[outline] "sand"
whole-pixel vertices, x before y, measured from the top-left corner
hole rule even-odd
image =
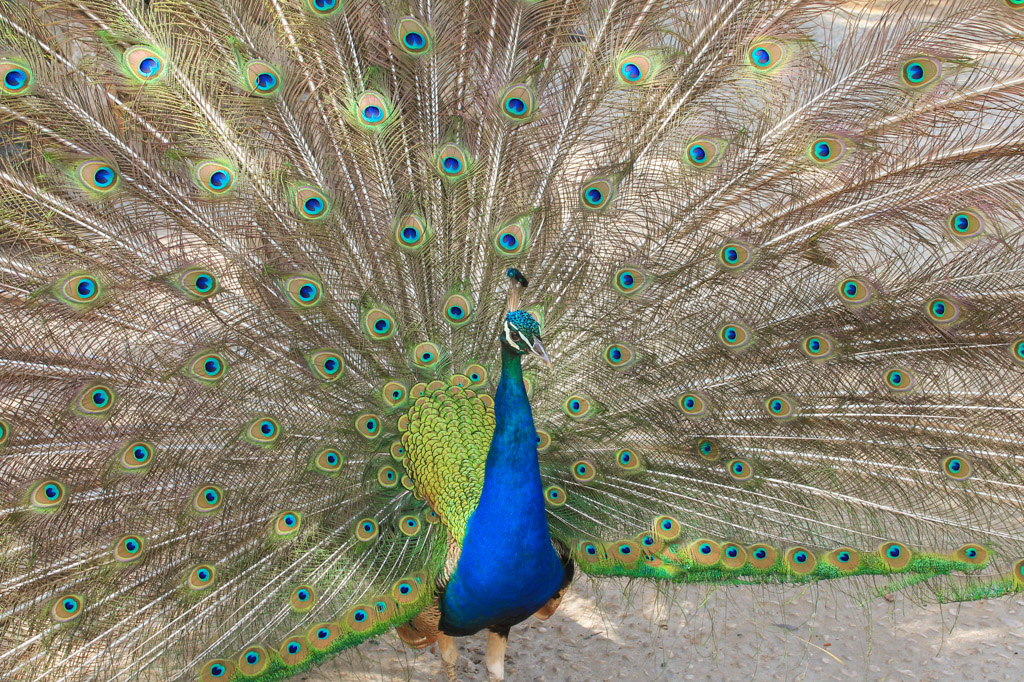
[[[509,682],[617,680],[894,680],[1024,680],[1024,596],[941,606],[920,606],[901,594],[889,601],[878,596],[861,606],[860,598],[836,591],[835,584],[808,587],[724,588],[712,592],[688,585],[662,595],[646,584],[633,585],[623,596],[624,583],[583,581],[576,584],[556,614],[545,623],[532,619],[512,629],[506,661],[506,678]],[[391,632],[296,678],[310,682],[388,680],[445,681],[440,660],[434,650],[413,651],[405,649]],[[459,675],[463,682],[487,680],[483,659],[486,634],[458,639],[460,650]]]

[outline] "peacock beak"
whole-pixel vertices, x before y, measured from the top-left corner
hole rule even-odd
[[[532,345],[530,352],[541,359],[548,367],[552,367],[552,362],[545,350],[539,338],[535,338]]]

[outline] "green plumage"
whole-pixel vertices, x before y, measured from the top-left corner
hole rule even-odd
[[[880,592],[906,588],[938,602],[996,597],[1024,586],[1021,397],[1024,392],[1024,162],[1021,6],[1009,0],[862,3],[729,0],[427,2],[0,0],[0,678],[283,679],[340,650],[430,613],[453,571],[483,489],[507,308],[530,312],[555,366],[525,360],[524,382],[537,432],[541,489],[551,535],[565,559],[587,574],[725,585],[869,578]],[[530,287],[508,293],[510,267],[529,277]]]

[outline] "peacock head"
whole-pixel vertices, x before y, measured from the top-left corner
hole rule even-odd
[[[521,310],[515,310],[508,313],[504,319],[502,333],[500,338],[503,346],[512,352],[519,355],[532,354],[540,358],[547,366],[551,367],[551,362],[541,342],[540,327],[536,319],[528,312]]]

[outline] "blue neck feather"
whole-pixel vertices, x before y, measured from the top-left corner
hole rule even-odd
[[[535,612],[559,589],[564,575],[564,569],[552,545],[546,514],[537,453],[537,437],[522,375],[521,356],[502,347],[502,374],[495,396],[495,430],[486,462],[484,485],[478,506],[469,520],[460,558],[442,601],[442,628],[452,634],[468,633],[487,627],[518,622]]]

